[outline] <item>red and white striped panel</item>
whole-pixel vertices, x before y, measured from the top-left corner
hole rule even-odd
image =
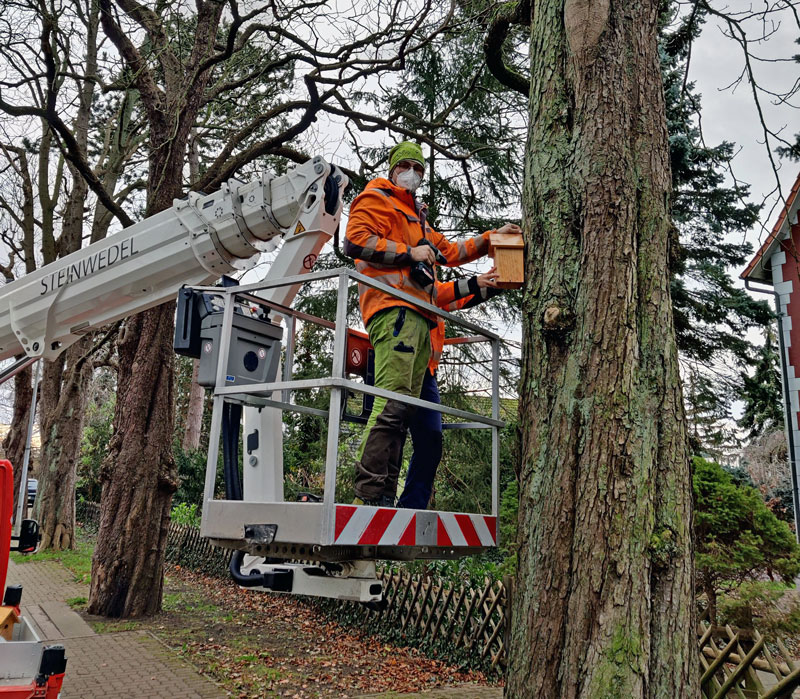
[[[338,545],[395,546],[489,547],[497,545],[496,517],[474,514],[464,514],[346,505],[337,505],[335,516],[335,534],[334,543]]]

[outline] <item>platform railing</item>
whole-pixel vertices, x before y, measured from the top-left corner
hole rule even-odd
[[[500,419],[499,386],[500,340],[498,335],[478,325],[351,269],[339,268],[274,280],[229,287],[195,287],[197,291],[213,294],[223,301],[223,317],[220,335],[215,388],[213,392],[213,409],[204,497],[205,502],[213,501],[218,464],[223,402],[229,401],[315,415],[328,419],[323,500],[323,540],[329,544],[334,542],[336,480],[338,465],[341,424],[341,404],[348,391],[382,397],[417,407],[426,408],[460,419],[464,422],[447,425],[451,428],[491,429],[491,515],[497,518],[499,509],[499,430],[505,423]],[[491,344],[491,417],[401,394],[348,379],[344,369],[347,338],[347,302],[349,285],[359,283],[382,291],[415,307],[450,321],[474,334],[468,341],[483,340]],[[226,386],[226,374],[231,342],[234,310],[237,300],[267,306],[286,319],[289,331],[285,347],[283,380],[242,386]],[[297,320],[318,324],[334,330],[332,369],[330,377],[296,380],[292,378],[295,326]],[[337,282],[336,323],[260,298],[255,292],[321,281],[334,278]],[[329,411],[291,402],[292,393],[299,390],[330,388]],[[280,392],[281,400],[275,400],[275,392]]]

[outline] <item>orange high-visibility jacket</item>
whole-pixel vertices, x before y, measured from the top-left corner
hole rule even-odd
[[[502,290],[490,288],[478,288],[477,277],[442,283],[437,281],[437,306],[449,312],[473,307],[498,294]],[[445,321],[439,317],[436,326],[430,330],[431,344],[431,355],[428,366],[431,373],[435,372],[441,359],[445,337]]]
[[[384,178],[376,178],[368,183],[365,189],[352,203],[347,226],[344,252],[355,259],[357,271],[432,304],[437,305],[437,284],[432,285],[427,292],[410,278],[411,260],[410,248],[418,245],[423,236],[418,206],[412,194]],[[490,231],[468,239],[451,242],[425,223],[425,236],[442,252],[449,266],[457,266],[479,258],[488,252]],[[380,291],[359,284],[359,299],[362,316],[365,326],[376,312],[388,308],[402,306],[410,307],[436,322],[436,318],[404,301]]]

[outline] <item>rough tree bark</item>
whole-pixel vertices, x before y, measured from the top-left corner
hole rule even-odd
[[[191,381],[189,398],[185,421],[185,429],[182,444],[183,451],[197,450],[200,446],[204,404],[205,400],[205,389],[197,383],[199,367],[199,360],[194,359],[193,362],[193,369]]]
[[[91,339],[85,338],[67,350],[65,354],[54,361],[45,363],[41,385],[42,396],[40,418],[42,449],[37,498],[34,504],[34,517],[39,521],[42,535],[41,547],[59,550],[72,548],[74,544],[76,467],[79,457],[84,415],[88,398],[86,394],[92,368],[87,353],[91,347]],[[45,264],[81,249],[88,184],[74,165],[70,163],[71,187],[64,207],[60,236],[43,237],[42,251]],[[84,158],[88,150],[90,117],[95,82],[87,79],[77,93],[78,106],[72,126],[77,147]],[[89,76],[97,72],[97,38],[99,23],[99,9],[96,2],[90,2],[86,14],[86,47],[84,57],[84,69]],[[53,35],[50,40],[55,44],[57,39]]]
[[[172,343],[174,304],[166,304],[126,320],[118,341],[118,383],[114,422],[116,428],[109,446],[109,454],[102,467],[101,521],[93,559],[89,609],[91,613],[114,617],[131,617],[152,614],[160,609],[163,584],[163,563],[172,494],[178,486],[170,449],[173,421]]]
[[[42,536],[41,548],[59,550],[72,548],[74,544],[76,467],[79,456],[84,415],[88,397],[86,393],[91,373],[91,362],[84,356],[91,347],[91,340],[85,337],[52,362],[45,362],[42,372],[40,426],[42,438],[41,465],[38,474],[38,491],[34,506],[34,516],[40,524]],[[61,234],[56,248],[60,257],[80,249],[84,205],[88,191],[86,183],[76,170],[70,167],[73,176],[72,187],[65,208]],[[78,141],[86,148],[90,99],[76,121],[76,134],[83,137]]]
[[[74,547],[76,466],[79,455],[92,366],[89,359],[93,341],[87,337],[74,344],[57,361],[45,363],[42,383],[41,417],[42,451],[41,466],[38,473],[39,488],[34,505],[34,517],[40,523],[42,539],[40,547],[63,551]]]
[[[14,513],[16,513],[17,501],[21,479],[22,468],[33,389],[32,374],[32,367],[28,367],[14,376],[14,398],[13,413],[9,431],[6,435],[2,443],[4,458],[10,461],[13,467],[14,483]],[[26,515],[27,509],[27,500],[23,507],[23,519]]]
[[[171,501],[178,484],[171,448],[174,427],[173,384],[174,357],[172,347],[174,303],[167,303],[125,321],[119,340],[118,392],[114,418],[115,430],[102,471],[101,521],[93,557],[89,612],[112,617],[131,617],[152,614],[160,610],[163,590],[163,568]],[[188,141],[211,71],[198,69],[212,52],[224,4],[199,2],[194,47],[185,66],[178,60],[167,43],[159,17],[133,3],[120,2],[120,6],[141,24],[158,50],[164,71],[164,88],[157,86],[140,53],[117,23],[110,0],[101,0],[101,20],[104,30],[136,75],[149,126],[149,149],[146,217],[170,207],[174,198],[180,196]]]
[[[670,176],[664,100],[657,53],[657,0],[537,0],[532,14],[530,120],[526,158],[524,203],[528,245],[520,415],[522,434],[519,568],[515,595],[507,693],[514,697],[697,697],[697,667],[693,596],[690,467],[669,290],[668,251]]]

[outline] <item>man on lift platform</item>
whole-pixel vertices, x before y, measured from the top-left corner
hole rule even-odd
[[[452,243],[429,226],[426,220],[427,206],[414,196],[425,172],[425,163],[420,145],[402,141],[389,152],[389,177],[372,179],[351,206],[344,248],[346,254],[355,259],[357,271],[433,305],[438,305],[437,297],[442,285],[437,285],[435,263],[457,266],[473,261],[488,253],[490,232]],[[359,299],[362,318],[375,351],[375,386],[413,397],[419,397],[431,356],[431,330],[438,326],[436,317],[382,291],[359,285]],[[358,452],[355,485],[355,504],[393,507],[406,432],[414,413],[414,408],[398,401],[376,397]],[[517,225],[509,223],[498,230],[504,233],[521,233]],[[456,302],[457,286],[446,285]],[[491,286],[491,274],[486,276]]]

